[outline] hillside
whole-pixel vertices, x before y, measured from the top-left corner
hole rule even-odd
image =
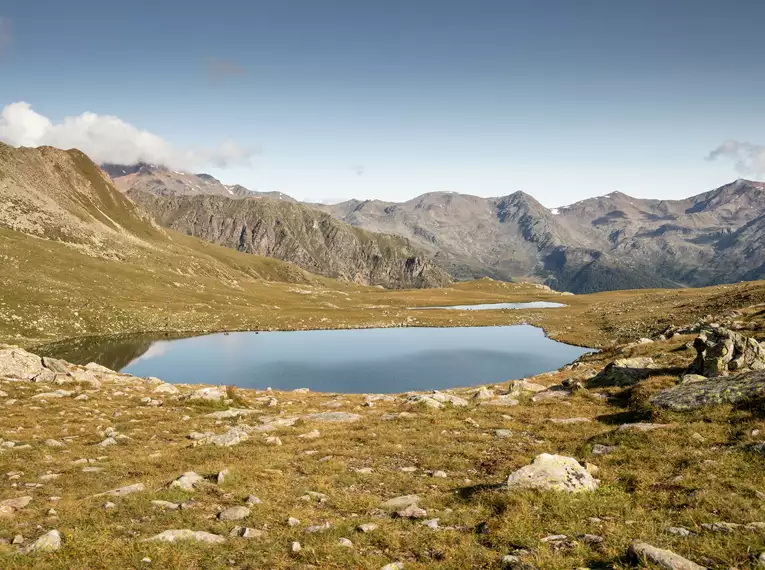
[[[244,252],[272,257],[293,263],[310,272],[364,284],[395,288],[440,286],[450,281],[449,276],[433,262],[425,252],[414,247],[403,237],[379,234],[352,227],[325,214],[297,203],[291,198],[282,194],[252,192],[241,186],[226,186],[207,174],[190,174],[147,165],[123,166],[105,165],[105,171],[111,174],[116,186],[148,212],[163,226]]]
[[[163,226],[244,252],[271,257],[291,262],[311,272],[364,284],[381,285],[390,288],[441,286],[450,281],[447,274],[439,268],[422,252],[412,247],[406,239],[396,236],[372,233],[341,222],[326,214],[292,202],[260,198],[231,199],[227,197],[210,195],[165,197],[152,195],[142,191],[130,190],[127,195],[152,215]]]
[[[637,199],[618,192],[552,210],[546,208],[521,191],[502,198],[486,198],[450,193],[430,193],[403,203],[353,200],[339,204],[313,206],[355,226],[404,236],[431,252],[439,264],[460,280],[485,276],[503,279],[532,279],[542,281],[556,288],[580,293],[612,289],[707,285],[737,281],[757,274],[762,262],[747,252],[746,233],[733,240],[728,238],[765,212],[765,183],[741,180],[684,200],[651,200]],[[741,260],[739,265],[729,269],[729,259]]]

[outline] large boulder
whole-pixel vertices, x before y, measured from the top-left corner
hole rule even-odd
[[[595,376],[589,380],[588,385],[592,387],[617,386],[630,386],[635,384],[648,377],[655,372],[655,365],[653,359],[648,357],[637,357],[633,358],[618,359],[610,363],[600,372]]]
[[[509,476],[506,483],[508,489],[534,489],[573,492],[591,491],[597,489],[598,483],[587,470],[574,459],[569,457],[544,453],[539,455],[528,465],[516,471]]]
[[[758,372],[746,372],[730,376],[712,378],[702,381],[681,384],[658,392],[651,397],[649,401],[651,405],[659,409],[681,412],[694,410],[715,405],[728,404],[739,405],[765,399],[765,371]]]
[[[754,339],[725,328],[716,328],[711,331],[703,332],[695,339],[693,345],[697,352],[697,356],[688,372],[692,374],[698,374],[708,377],[726,376],[731,373],[753,370],[765,370],[765,348]]]
[[[41,358],[20,348],[11,346],[0,345],[0,377],[10,377],[25,380],[31,380],[40,374],[45,370]]]

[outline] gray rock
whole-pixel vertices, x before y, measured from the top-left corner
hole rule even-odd
[[[233,428],[222,434],[210,436],[211,437],[199,441],[222,447],[230,447],[248,440],[249,436],[243,429]]]
[[[207,387],[199,389],[192,393],[189,397],[190,400],[195,400],[218,401],[227,398],[227,393],[225,387]]]
[[[508,438],[512,436],[512,431],[508,429],[498,429],[494,431],[495,436],[499,438]]]
[[[49,357],[44,356],[41,360],[44,367],[50,370],[55,373],[60,374],[67,374],[69,371],[69,366],[65,361]]]
[[[450,404],[455,407],[464,407],[468,406],[468,401],[465,399],[455,395],[447,393],[443,393],[438,391],[434,391],[429,397],[440,403],[446,404]]]
[[[595,455],[605,455],[610,454],[618,450],[618,446],[613,446],[598,444],[594,444],[592,447],[592,453]]]
[[[113,497],[119,497],[124,496],[138,492],[141,492],[145,490],[145,486],[141,483],[137,483],[97,494],[90,496],[93,498],[108,496]]]
[[[292,527],[299,526],[302,522],[296,518],[292,517],[288,517],[287,522],[288,526]]]
[[[618,359],[610,363],[600,372],[588,382],[589,387],[620,386],[628,386],[633,385],[648,377],[655,372],[655,365],[653,359],[648,357],[635,357],[637,358]]]
[[[26,380],[31,380],[44,371],[44,367],[41,358],[22,349],[17,347],[4,347],[0,349],[0,377],[4,376]]]
[[[420,508],[415,504],[410,504],[410,505],[396,513],[399,518],[416,519],[424,519],[427,515],[426,510]]]
[[[358,525],[356,528],[359,532],[366,533],[372,532],[380,527],[377,524],[373,523],[365,523]]]
[[[349,423],[358,421],[362,419],[362,416],[358,414],[345,412],[323,412],[308,415],[304,417],[307,421],[324,422],[330,422]]]
[[[170,488],[179,488],[186,491],[194,491],[197,486],[204,482],[204,478],[193,471],[184,473],[177,479],[169,484]]]
[[[319,525],[315,525],[309,526],[305,528],[305,532],[311,534],[321,532],[328,530],[332,528],[332,526],[328,521]]]
[[[645,423],[640,422],[636,423],[624,424],[618,426],[616,430],[618,432],[633,431],[637,431],[644,432],[653,431],[659,429],[665,429],[675,427],[675,426],[671,424],[667,424]]]
[[[536,489],[571,492],[591,491],[597,489],[598,484],[591,474],[573,458],[545,453],[537,456],[530,465],[524,467],[513,473],[508,477],[506,485],[508,489]]]
[[[479,401],[484,400],[489,400],[495,397],[495,393],[491,390],[485,387],[482,387],[472,394],[472,399]]]
[[[549,388],[539,384],[530,382],[524,379],[510,381],[508,388],[511,395],[519,395],[525,392],[536,393],[545,391]]]
[[[352,541],[346,538],[339,538],[338,541],[338,545],[344,547],[351,548],[354,546],[353,545]]]
[[[291,543],[291,552],[296,554],[300,552],[302,549],[302,547],[300,543],[296,541],[295,541]]]
[[[629,548],[629,554],[633,557],[639,560],[650,562],[666,570],[707,570],[706,568],[668,550],[659,549],[641,541],[634,541]]]
[[[691,536],[695,533],[684,527],[668,527],[666,531],[677,536],[686,537]]]
[[[255,410],[236,408],[231,408],[226,410],[214,412],[205,415],[205,417],[213,419],[231,419],[245,416],[250,415],[256,413]]]
[[[250,515],[250,509],[246,507],[242,506],[233,506],[235,507],[230,507],[220,512],[218,515],[219,520],[224,521],[236,521],[244,519]]]
[[[249,505],[261,504],[262,503],[261,499],[254,495],[250,495],[245,499],[245,503]]]
[[[388,511],[397,511],[402,510],[412,505],[417,505],[420,499],[419,495],[404,495],[406,496],[401,496],[390,499],[384,502],[380,506],[381,508]]]
[[[572,418],[552,418],[549,420],[551,423],[565,425],[583,423],[589,423],[592,421],[588,418],[580,417],[576,417]]]
[[[175,385],[167,383],[162,383],[155,387],[152,391],[153,393],[172,394],[170,395],[178,394],[180,391]]]
[[[176,510],[180,509],[180,504],[174,503],[168,501],[160,500],[151,500],[151,504],[163,510]]]
[[[248,538],[258,538],[264,535],[263,531],[247,527],[236,526],[229,532],[229,536],[233,537]]]
[[[441,409],[444,407],[443,403],[439,402],[428,395],[420,394],[413,394],[406,399],[405,404],[412,405],[421,405],[428,408],[435,409]]]
[[[649,399],[651,405],[659,409],[681,412],[694,410],[717,405],[727,404],[738,405],[756,401],[765,398],[765,372],[747,372],[724,377],[718,377],[688,384],[681,384],[658,392]]]
[[[740,529],[743,525],[735,523],[725,522],[716,522],[710,523],[701,524],[702,528],[709,531],[719,533],[729,533],[734,531]]]
[[[218,535],[203,531],[194,531],[187,529],[179,529],[175,530],[167,530],[145,540],[148,541],[168,542],[172,543],[182,541],[191,541],[212,544],[216,544],[225,542],[225,538]]]
[[[28,546],[24,548],[21,552],[27,554],[38,552],[53,552],[59,550],[62,545],[62,540],[59,531],[54,529],[44,534]]]
[[[510,407],[519,405],[519,401],[511,395],[501,395],[496,398],[491,400],[481,401],[479,405],[482,406],[487,406]]]

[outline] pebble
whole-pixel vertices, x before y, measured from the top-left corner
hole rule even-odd
[[[302,547],[300,543],[296,541],[291,543],[291,552],[295,553],[299,553],[302,549]]]
[[[377,524],[373,523],[364,523],[362,524],[357,526],[356,529],[360,532],[367,533],[372,532],[380,527]]]
[[[288,517],[287,522],[288,526],[293,527],[298,526],[302,523],[299,519],[292,517]]]

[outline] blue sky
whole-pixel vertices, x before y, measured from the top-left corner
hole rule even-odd
[[[183,166],[208,171],[225,181],[318,201],[352,197],[403,200],[425,192],[447,190],[495,197],[523,189],[550,207],[617,190],[640,197],[677,198],[705,191],[741,176],[761,177],[765,124],[762,23],[765,19],[765,1],[645,0],[630,2],[618,0],[369,0],[179,1],[115,3],[74,0],[68,2],[7,0],[0,5],[0,107],[23,101],[54,125],[85,112],[114,117],[161,137],[169,147],[185,151]],[[109,157],[121,146],[97,131],[88,142]],[[705,158],[727,140],[743,146],[724,148],[716,161]],[[236,159],[226,161],[228,140]]]

